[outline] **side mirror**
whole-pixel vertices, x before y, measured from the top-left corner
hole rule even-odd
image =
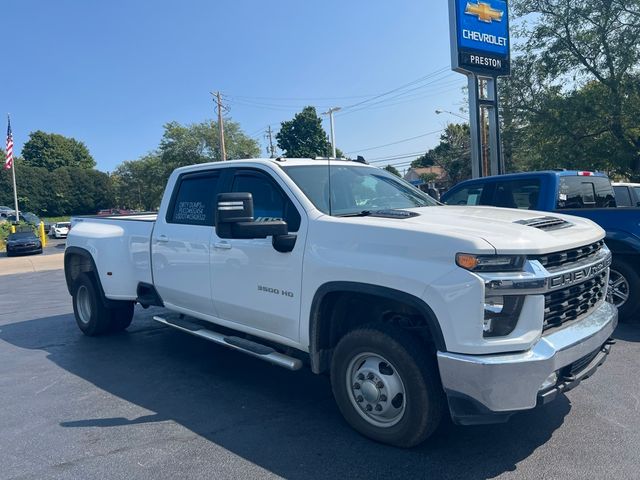
[[[216,232],[219,237],[225,239],[251,239],[283,236],[288,234],[288,226],[286,222],[282,221],[266,221],[255,222],[253,214],[253,201],[251,193],[243,193],[226,193],[218,194],[216,210]]]

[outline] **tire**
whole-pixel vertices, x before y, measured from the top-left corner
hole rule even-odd
[[[388,324],[372,324],[349,332],[338,343],[333,354],[331,368],[331,381],[335,400],[346,421],[358,432],[371,439],[397,447],[408,448],[419,444],[432,434],[438,426],[443,415],[445,400],[434,355],[429,352],[425,344],[406,331]]]
[[[85,273],[81,273],[76,280],[74,284],[72,300],[74,313],[77,325],[84,334],[88,336],[96,336],[108,332],[111,326],[111,312],[103,305],[102,298],[93,275]]]
[[[110,323],[109,331],[114,333],[122,331],[128,328],[132,322],[134,311],[134,302],[117,302],[124,304],[121,306],[109,309]]]
[[[625,257],[614,257],[611,267],[608,296],[611,301],[618,307],[619,317],[620,321],[624,323],[640,323],[640,277],[636,271],[633,264]]]

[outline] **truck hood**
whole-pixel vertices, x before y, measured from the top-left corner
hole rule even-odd
[[[394,226],[400,224],[407,228],[452,236],[458,238],[480,238],[491,244],[498,254],[542,254],[574,248],[598,241],[604,238],[605,232],[598,225],[587,219],[554,213],[490,207],[450,206],[438,206],[410,209],[419,215],[403,219],[391,219],[376,217],[366,217],[355,219],[376,222],[392,222]],[[549,222],[561,224],[547,228]]]

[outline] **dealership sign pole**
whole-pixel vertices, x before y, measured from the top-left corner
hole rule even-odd
[[[510,46],[508,8],[506,1],[500,0],[449,0],[452,65],[454,71],[465,74],[468,78],[468,85],[472,159],[472,178],[505,173],[504,163],[501,154],[500,142],[497,80],[498,76],[508,76],[510,72]],[[489,124],[488,141],[486,133],[486,116]]]

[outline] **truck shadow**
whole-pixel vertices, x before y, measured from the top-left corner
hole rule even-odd
[[[632,342],[640,342],[640,324],[619,324],[614,332],[612,336],[615,339],[627,341]]]
[[[517,469],[516,465],[549,440],[571,409],[570,401],[564,396],[544,407],[517,415],[508,424],[462,428],[446,423],[436,435],[420,446],[411,450],[402,450],[378,444],[359,436],[343,420],[334,404],[328,379],[305,370],[290,372],[156,324],[150,318],[153,312],[138,310],[129,332],[102,338],[88,338],[80,334],[71,315],[60,315],[3,325],[0,331],[0,339],[21,348],[45,351],[50,362],[103,390],[154,413],[133,419],[104,411],[104,418],[64,418],[65,413],[54,420],[63,428],[106,428],[154,422],[171,421],[277,475],[290,479],[323,478],[444,478],[486,479]]]

